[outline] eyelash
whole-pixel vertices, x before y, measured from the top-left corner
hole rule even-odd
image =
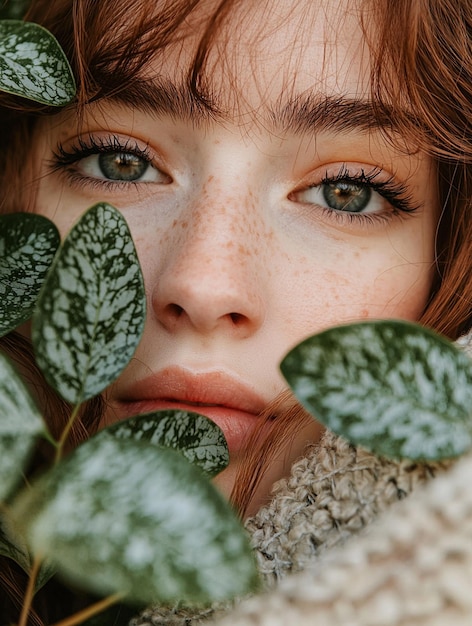
[[[102,138],[98,138],[91,135],[86,139],[78,138],[76,144],[73,144],[66,150],[60,143],[53,153],[53,157],[50,164],[53,171],[65,170],[68,176],[78,182],[84,182],[84,178],[89,185],[95,185],[98,187],[116,188],[125,185],[136,185],[140,183],[132,181],[116,181],[87,177],[71,168],[72,165],[92,155],[112,153],[128,153],[140,158],[147,163],[152,164],[152,158],[148,148],[143,149],[138,144],[128,140],[124,141],[115,135]]]
[[[372,191],[376,192],[390,204],[393,210],[388,213],[353,213],[337,211],[333,209],[323,208],[324,213],[335,219],[356,221],[363,220],[366,222],[371,223],[379,219],[383,220],[387,219],[393,215],[404,214],[411,214],[417,211],[421,207],[414,203],[412,198],[407,189],[405,184],[395,181],[393,175],[386,180],[376,181],[376,179],[382,171],[381,168],[376,168],[366,173],[364,169],[355,174],[351,174],[347,166],[343,165],[340,171],[334,176],[328,175],[327,171],[319,184],[310,186],[317,187],[321,185],[327,185],[341,182],[360,186],[369,187]]]

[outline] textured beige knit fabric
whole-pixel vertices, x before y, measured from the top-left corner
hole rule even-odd
[[[258,561],[258,565],[267,585],[273,584],[287,573],[301,570],[321,553],[362,530],[383,511],[393,503],[404,498],[416,487],[447,467],[445,463],[420,464],[409,461],[397,462],[379,458],[361,448],[356,448],[328,431],[319,445],[310,449],[305,457],[294,464],[290,478],[279,482],[274,489],[274,497],[269,505],[261,509],[255,517],[248,520],[246,525],[252,537],[252,542]]]
[[[217,622],[219,626],[470,626],[472,622],[472,455],[468,455],[447,472],[403,502],[397,504],[372,525],[368,533],[312,562],[302,573],[289,576],[278,584],[277,590],[242,603],[228,616]]]

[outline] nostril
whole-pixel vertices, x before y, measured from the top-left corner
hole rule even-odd
[[[237,313],[230,313],[229,315],[233,323],[233,324],[238,325],[242,322],[244,321],[245,317],[244,315]]]
[[[172,317],[176,318],[180,318],[184,311],[183,307],[177,304],[173,303],[172,303],[166,306],[167,311]]]

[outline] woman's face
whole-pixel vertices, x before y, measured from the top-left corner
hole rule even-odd
[[[193,36],[153,59],[125,94],[89,107],[79,126],[75,116],[63,113],[43,123],[38,132],[36,160],[40,167],[35,210],[55,220],[63,235],[91,204],[105,200],[120,209],[130,225],[143,269],[149,310],[143,338],[131,363],[107,392],[106,424],[155,409],[184,407],[207,415],[223,428],[231,450],[231,465],[216,481],[228,493],[241,458],[244,438],[262,408],[287,386],[277,367],[288,350],[305,337],[335,324],[369,318],[419,318],[428,296],[434,267],[433,244],[437,218],[435,173],[430,160],[412,146],[395,147],[384,136],[383,127],[371,114],[369,102],[369,57],[352,0],[306,2],[273,0],[235,11],[212,49],[205,77],[208,96],[219,113],[209,114],[194,103],[182,79],[193,52]],[[294,457],[309,436],[317,438],[319,429],[315,422],[311,433],[299,433],[291,450]],[[187,26],[199,36],[197,19]]]

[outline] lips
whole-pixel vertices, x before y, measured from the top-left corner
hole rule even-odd
[[[117,400],[111,402],[115,419],[121,420],[141,413],[169,409],[180,409],[200,413],[215,422],[223,430],[231,455],[237,454],[244,445],[244,440],[257,423],[258,414],[264,409],[266,402],[246,384],[222,372],[195,373],[178,367],[169,367],[162,371],[136,382]]]

